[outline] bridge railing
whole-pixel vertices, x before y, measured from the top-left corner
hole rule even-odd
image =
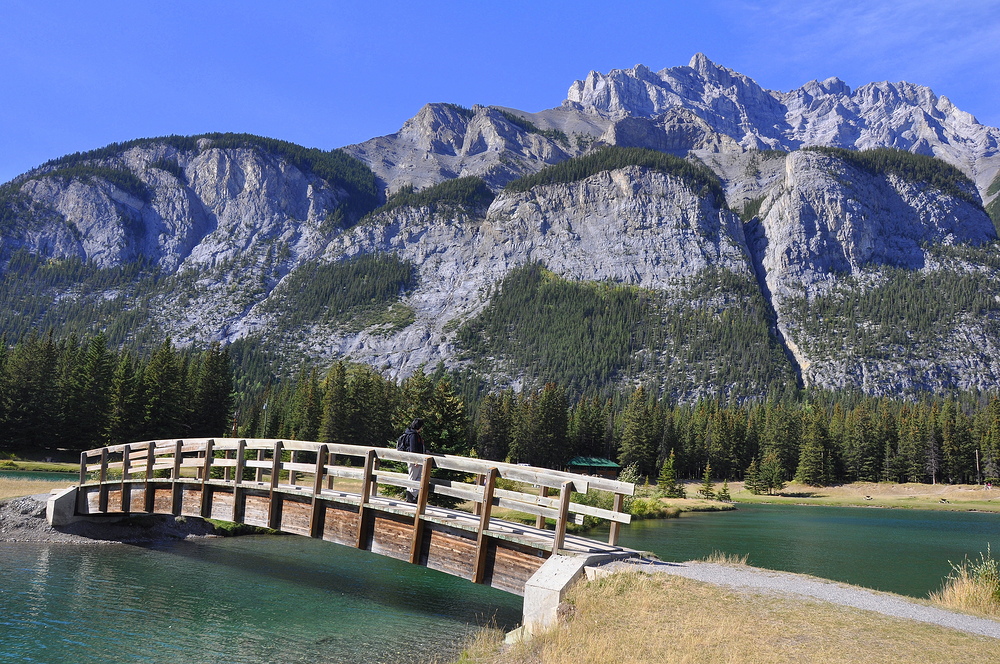
[[[494,506],[535,516],[537,528],[545,528],[547,519],[555,521],[553,552],[562,547],[568,523],[589,516],[611,522],[608,544],[617,545],[621,524],[630,523],[631,517],[624,509],[624,498],[635,494],[633,483],[521,465],[449,455],[415,454],[389,448],[271,439],[199,438],[163,441],[144,441],[90,450],[80,454],[80,485],[159,480],[221,482],[239,486],[264,485],[273,490],[309,490],[315,497],[336,490],[339,478],[341,492],[347,479],[351,495],[356,493],[362,508],[378,493],[381,484],[417,491],[416,517],[423,516],[432,493],[472,503],[474,514],[480,517],[479,534],[487,533]],[[573,492],[584,494],[593,489],[613,494],[610,510],[572,501]],[[410,480],[407,474],[381,464],[385,461],[420,464],[424,468],[419,482]],[[452,470],[474,479],[470,481],[433,477],[433,469]],[[497,481],[510,480],[501,487]]]

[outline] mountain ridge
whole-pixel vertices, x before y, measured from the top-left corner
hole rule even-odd
[[[736,329],[756,344],[785,348],[785,361],[760,354],[772,377],[792,372],[807,387],[859,389],[873,394],[994,388],[1000,374],[996,344],[1000,277],[992,263],[997,234],[982,202],[996,198],[997,130],[983,126],[925,87],[897,84],[850,87],[835,77],[778,94],[697,54],[688,65],[655,72],[643,66],[591,75],[573,84],[563,105],[537,113],[488,106],[426,105],[396,133],[328,152],[235,133],[144,139],[55,160],[8,183],[0,238],[1,296],[8,306],[0,327],[13,333],[36,321],[63,327],[84,305],[107,316],[149,317],[149,328],[185,344],[258,339],[287,359],[348,357],[403,376],[440,362],[455,370],[475,371],[485,385],[528,385],[563,373],[568,361],[557,353],[521,367],[502,345],[476,357],[469,332],[489,316],[508,276],[527,265],[542,265],[563,285],[523,295],[527,312],[541,296],[558,308],[589,296],[571,283],[606,283],[638,288],[651,294],[638,325],[652,344],[602,367],[601,376],[572,378],[589,389],[644,381],[682,401],[707,395],[760,396],[771,378],[743,381],[729,370],[753,351],[733,338]],[[369,304],[308,303],[319,319],[286,316],[289,283],[310,294],[308,274],[355,279],[400,279],[397,294],[382,288]],[[26,254],[49,262],[78,279],[43,287],[19,281],[12,260]],[[916,283],[941,291],[978,289],[986,298],[955,297],[963,308],[936,311],[932,326],[909,310],[927,297]],[[154,272],[145,293],[121,283],[101,287],[102,273],[138,261]],[[627,149],[639,152],[565,181],[528,180],[545,169],[578,166]],[[649,166],[644,149],[706,171],[717,184],[700,184]],[[460,179],[481,195],[472,206],[430,188]],[[506,319],[514,339],[539,334],[523,316]],[[900,301],[895,309],[863,299],[874,288]],[[820,152],[802,148],[817,137],[831,137]],[[390,263],[354,264],[361,257],[391,256]],[[534,342],[557,347],[559,340],[542,336]]]

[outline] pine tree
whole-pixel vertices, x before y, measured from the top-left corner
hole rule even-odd
[[[347,367],[343,361],[338,361],[330,367],[325,380],[321,405],[322,413],[319,435],[319,441],[326,443],[345,443],[349,408],[347,401]]]
[[[510,448],[513,424],[513,397],[512,392],[506,391],[501,394],[491,392],[484,397],[477,412],[476,431],[476,450],[479,457],[485,459],[501,461],[506,459]]]
[[[701,485],[697,493],[707,500],[715,499],[716,496],[712,479],[710,462],[706,464]]]
[[[320,390],[317,370],[314,368],[307,371],[303,369],[300,373],[296,383],[289,414],[288,424],[289,428],[288,434],[292,439],[311,441],[318,439],[322,407]]]
[[[769,496],[775,491],[781,491],[784,487],[785,470],[783,464],[775,451],[770,451],[765,454],[761,462],[757,483],[758,492],[766,492]]]
[[[514,420],[514,430],[510,451],[510,458],[514,461],[542,467],[559,468],[570,458],[570,451],[567,447],[568,429],[568,400],[565,390],[552,383],[548,383],[541,391],[532,393],[521,400],[516,410]]]
[[[4,395],[5,401],[3,409],[6,413],[6,429],[1,435],[8,448],[23,450],[40,450],[55,439],[59,420],[58,415],[60,411],[56,374],[58,354],[53,338],[50,333],[43,340],[34,335],[16,345],[9,355],[7,361],[7,388]]]
[[[367,365],[353,365],[348,373],[347,392],[347,401],[350,406],[346,431],[347,443],[368,446],[381,446],[394,445],[396,439],[413,418],[404,421],[396,414],[400,407],[394,384]],[[430,384],[427,380],[428,390],[421,390],[421,398],[426,399],[412,406],[413,410],[424,412],[429,408]],[[413,379],[422,381],[426,378],[419,370]]]
[[[661,468],[658,479],[658,492],[663,496],[669,498],[686,498],[686,491],[683,485],[679,484],[676,479],[675,466],[675,456],[672,449]]]
[[[127,353],[122,353],[119,357],[114,369],[109,390],[109,411],[106,425],[105,438],[111,446],[141,439],[141,435],[144,418],[144,410],[140,401],[141,377],[136,374],[136,367],[132,357]]]
[[[159,346],[142,371],[142,400],[145,408],[141,437],[149,439],[177,439],[188,435],[189,423],[188,414],[185,407],[185,397],[186,389],[183,363],[168,339]]]
[[[599,397],[584,397],[571,409],[570,424],[570,438],[576,454],[584,456],[598,457],[609,456],[605,441],[608,425],[606,412]]]
[[[468,440],[468,423],[464,403],[455,393],[450,381],[446,379],[437,380],[432,394],[431,407],[425,425],[427,437],[433,440],[433,448],[435,452],[452,455],[467,456],[471,450]]]
[[[806,418],[798,466],[795,477],[796,481],[811,486],[826,486],[829,482],[829,449],[826,426],[824,422],[824,416],[818,409],[814,409]]]
[[[230,422],[229,420],[233,405],[233,376],[229,353],[216,342],[199,356],[194,375],[194,385],[191,411],[192,433],[196,436],[222,436],[228,433]]]
[[[649,405],[647,393],[640,387],[632,393],[623,415],[622,433],[618,461],[623,467],[635,463],[641,475],[647,477],[654,474],[660,434],[655,425],[655,419]]]
[[[758,461],[755,457],[746,470],[744,478],[744,488],[751,493],[755,495],[762,493],[760,478],[760,471]]]
[[[732,501],[728,485],[728,480],[724,480],[722,488],[719,491],[716,496],[716,499],[723,502],[732,502]]]

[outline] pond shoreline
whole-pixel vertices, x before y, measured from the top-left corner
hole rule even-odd
[[[807,506],[811,505],[965,512],[1000,513],[1000,488],[987,489],[982,485],[964,485],[900,483],[857,483],[816,487],[789,482],[784,489],[773,494],[753,494],[745,489],[743,482],[731,482],[729,486],[733,502],[737,504],[762,504]],[[701,484],[693,482],[686,485],[690,496]]]
[[[81,521],[62,527],[56,528],[49,525],[46,519],[46,503],[50,494],[39,494],[10,499],[0,502],[0,542],[27,542],[69,544],[144,544],[195,537],[216,536],[216,529],[211,523],[198,519],[158,515],[140,516],[114,522],[95,522]]]

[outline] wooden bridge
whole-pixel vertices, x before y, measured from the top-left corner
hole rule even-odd
[[[58,507],[50,500],[49,518],[54,524],[78,518],[151,514],[201,517],[259,526],[345,545],[421,565],[523,596],[530,580],[550,558],[565,556],[587,559],[636,556],[636,552],[616,546],[620,525],[630,523],[630,515],[623,510],[624,499],[635,492],[631,483],[526,466],[456,456],[415,454],[386,448],[263,439],[207,438],[170,441],[146,441],[91,450],[81,454],[79,485],[61,498]],[[567,525],[588,515],[611,522],[607,543],[567,533]],[[573,494],[597,490],[612,494],[610,510],[573,501]],[[534,526],[493,517],[495,507],[535,516]],[[468,512],[430,505],[432,495],[449,497],[472,507]],[[404,463],[422,464],[422,480],[413,483],[402,469]],[[401,489],[417,491],[416,504],[391,495]],[[435,478],[435,470],[452,472]]]

